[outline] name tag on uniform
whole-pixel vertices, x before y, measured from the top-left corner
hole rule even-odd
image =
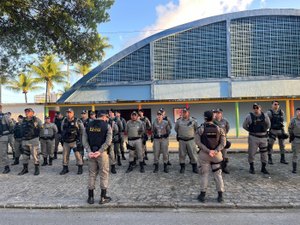
[[[49,130],[47,129],[48,128],[44,129],[44,135],[48,135],[49,134]]]

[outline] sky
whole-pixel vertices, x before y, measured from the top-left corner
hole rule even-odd
[[[110,21],[102,24],[98,24],[98,31],[102,36],[106,36],[113,47],[106,50],[104,60],[109,58],[127,47],[153,34],[172,27],[211,16],[240,11],[265,8],[295,8],[300,9],[300,0],[115,0],[114,4],[108,12],[110,15]],[[25,103],[24,94],[12,92],[2,87],[2,103]],[[28,103],[34,103],[34,95],[43,93],[40,91],[36,92],[28,93]],[[97,64],[92,65],[97,67]]]

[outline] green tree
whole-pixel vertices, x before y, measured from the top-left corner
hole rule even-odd
[[[34,79],[30,73],[28,74],[22,73],[16,78],[12,78],[9,80],[8,81],[6,86],[4,87],[6,88],[16,92],[18,92],[22,91],[22,92],[25,96],[25,100],[26,104],[28,102],[27,98],[27,94],[29,91],[33,91],[41,89],[43,87],[37,86],[37,81],[35,77]]]
[[[66,78],[66,72],[61,70],[62,63],[56,61],[55,56],[51,55],[49,56],[45,56],[41,62],[40,62],[36,65],[32,65],[31,68],[33,73],[37,75],[37,79],[36,77],[37,82],[42,83],[40,82],[45,82],[46,86],[45,97],[45,103],[47,103],[50,95],[50,91],[53,89],[54,83],[60,84],[62,83],[66,83],[65,76]]]
[[[87,73],[91,71],[91,65],[89,64],[77,64],[75,65],[75,69],[74,71],[81,76],[85,76]]]
[[[101,23],[109,21],[109,15],[107,11],[113,4],[115,0],[18,0],[10,0],[8,1],[0,1],[0,60],[1,70],[8,74],[13,73],[24,64],[28,64],[28,55],[36,54],[40,56],[55,54],[72,63],[90,63],[101,60],[103,56],[105,47],[107,47],[106,38],[101,36],[97,31],[97,26]]]

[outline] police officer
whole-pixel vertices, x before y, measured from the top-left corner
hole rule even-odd
[[[110,126],[112,129],[112,142],[110,146],[109,147],[109,152],[111,167],[111,172],[114,174],[116,174],[116,153],[114,149],[115,143],[116,145],[119,141],[119,129],[117,123],[112,118],[108,116],[107,121]],[[110,113],[113,113],[111,110]]]
[[[163,120],[167,121],[169,125],[171,131],[173,127],[171,119],[166,115],[166,112],[164,108],[160,108],[159,111],[161,111],[163,116]],[[172,165],[169,160],[168,158],[167,166],[168,165]],[[169,146],[169,139],[168,141],[168,148]]]
[[[170,128],[169,123],[165,120],[163,120],[163,115],[161,111],[157,111],[157,117],[154,121],[152,127],[153,150],[154,156],[154,171],[152,172],[156,173],[158,172],[158,168],[160,153],[162,152],[163,156],[164,168],[164,172],[168,174],[168,170],[167,165],[169,157],[168,146],[168,140],[170,132]]]
[[[126,160],[125,154],[124,143],[125,142],[124,137],[125,135],[124,134],[126,126],[126,120],[122,117],[121,116],[121,112],[118,110],[116,110],[115,113],[116,117],[120,119],[122,123],[122,128],[123,128],[120,133],[120,147],[122,158],[122,160]]]
[[[221,163],[223,159],[222,152],[225,146],[226,140],[225,133],[223,129],[213,123],[213,111],[205,111],[204,114],[205,121],[198,129],[196,135],[196,142],[199,147],[200,151],[199,155],[200,171],[200,194],[197,199],[201,202],[205,202],[205,198],[208,182],[209,169],[211,168],[213,173],[216,186],[218,193],[218,202],[223,202],[223,198],[224,186],[222,175]]]
[[[223,110],[219,108],[214,110],[215,112],[214,124],[215,124],[221,128],[222,128],[226,136],[228,133],[230,128],[229,122],[223,117]],[[222,163],[222,171],[227,174],[229,174],[229,171],[227,167],[228,161],[227,153],[227,149],[230,148],[231,144],[227,139],[227,136],[226,137],[226,144],[224,148],[225,149],[222,149],[223,160]]]
[[[145,172],[144,168],[143,157],[143,152],[142,137],[145,131],[144,123],[137,119],[139,118],[138,117],[138,113],[134,110],[131,114],[131,120],[128,121],[126,126],[125,133],[127,133],[128,137],[128,141],[127,148],[129,151],[129,166],[126,172],[127,173],[131,172],[133,169],[134,163],[134,159],[136,154],[140,164],[140,172],[143,173]]]
[[[17,121],[15,125],[14,126],[13,132],[14,138],[14,142],[15,158],[13,163],[11,164],[14,165],[18,165],[19,163],[19,159],[22,152],[23,152],[22,147],[22,139],[23,135],[22,130],[22,126],[23,116],[21,115],[19,115],[17,119]]]
[[[143,139],[142,143],[143,141],[143,150],[144,160],[148,160],[147,154],[147,150],[146,143],[148,139],[148,135],[147,132],[151,131],[151,123],[148,117],[144,116],[144,111],[143,109],[139,109],[138,112],[140,121],[142,121],[145,127],[145,131],[142,138]]]
[[[292,172],[295,173],[297,172],[298,152],[299,154],[300,144],[300,108],[297,108],[296,111],[296,116],[291,120],[289,125],[288,130],[290,136],[290,140],[292,147],[293,157],[292,162],[292,168],[293,168]]]
[[[11,130],[10,134],[8,136],[8,142],[10,147],[11,147],[13,154],[13,159],[15,159],[15,155],[14,142],[15,141],[14,138],[13,130]],[[11,112],[8,112],[6,113],[10,120],[12,121],[13,127],[15,126],[16,122],[12,117],[11,119]]]
[[[6,174],[10,172],[9,162],[8,155],[8,136],[11,132],[13,129],[13,124],[10,118],[6,115],[2,113],[2,107],[0,104],[0,162],[3,166],[4,164],[4,169],[3,174]]]
[[[88,112],[87,110],[83,110],[81,113],[81,117],[80,119],[84,127],[85,128],[88,124],[91,121],[89,117]],[[79,151],[83,159],[84,157],[84,149],[83,145],[81,145],[77,147],[77,151]]]
[[[90,114],[89,119],[90,117],[90,121],[93,120],[97,119],[96,118],[96,114],[95,111],[91,111]]]
[[[113,132],[113,148],[115,159],[117,159],[117,162],[120,167],[122,165],[121,160],[120,144],[121,140],[121,133],[123,129],[123,124],[120,118],[115,116],[115,112],[111,109],[109,112],[109,119],[114,122],[117,126],[117,132]]]
[[[198,127],[198,123],[197,123],[196,119],[190,116],[190,109],[186,107],[182,109],[182,118],[179,118],[176,122],[175,126],[175,130],[177,134],[177,139],[179,142],[179,157],[180,167],[181,165],[180,173],[184,173],[185,171],[185,161],[187,152],[191,159],[192,168],[194,173],[198,173],[197,162],[197,156],[196,158],[197,153],[195,141],[194,139],[196,131]]]
[[[58,111],[59,112],[56,112],[55,116],[54,123],[57,127],[58,131],[55,136],[55,143],[54,154],[54,158],[52,159],[57,159],[57,155],[59,143],[60,143],[62,147],[63,146],[62,135],[62,129],[61,131],[62,126],[62,122],[64,119],[64,117],[62,113]]]
[[[99,118],[92,121],[88,124],[83,133],[83,144],[88,153],[89,158],[88,163],[89,169],[88,192],[88,198],[87,202],[90,204],[94,204],[94,195],[95,183],[98,172],[100,172],[100,181],[101,195],[99,204],[104,204],[110,202],[111,198],[106,195],[108,186],[109,178],[109,160],[108,149],[111,144],[112,140],[112,130],[106,121],[108,114],[104,111],[99,111]]]
[[[287,164],[289,163],[285,160],[285,148],[284,139],[288,139],[288,135],[284,132],[284,123],[283,125],[284,119],[284,112],[281,108],[280,110],[279,102],[277,101],[273,101],[272,104],[272,108],[266,112],[269,117],[271,122],[271,127],[269,132],[268,147],[268,162],[269,164],[273,164],[272,156],[273,150],[273,146],[276,139],[277,137],[279,142],[280,152],[281,156],[280,163]]]
[[[72,108],[69,108],[66,112],[66,117],[63,121],[62,124],[62,128],[63,150],[63,169],[60,173],[60,175],[63,175],[69,172],[68,166],[69,162],[70,153],[71,149],[73,149],[76,160],[76,165],[77,163],[78,169],[77,174],[82,174],[83,170],[83,161],[82,156],[78,150],[77,149],[78,146],[80,150],[81,149],[82,141],[81,143],[82,138],[82,134],[84,130],[84,127],[81,121],[74,116],[74,112]]]
[[[53,123],[51,123],[50,116],[45,116],[45,123],[44,123],[40,133],[41,151],[42,149],[43,158],[44,160],[42,166],[44,166],[48,165],[48,162],[47,159],[49,155],[49,164],[51,167],[54,156],[55,138],[55,136],[58,131],[58,130],[57,126]]]
[[[255,103],[253,105],[253,112],[249,113],[245,119],[243,123],[243,128],[249,132],[248,143],[248,161],[250,165],[250,170],[248,171],[252,174],[255,174],[254,163],[254,159],[258,149],[259,149],[261,157],[261,164],[262,162],[261,172],[265,174],[269,174],[270,173],[266,170],[267,158],[267,134],[268,130],[270,127],[270,120],[268,116],[262,112],[261,106],[259,104]]]
[[[22,143],[23,155],[23,170],[17,175],[23,175],[27,173],[28,173],[28,165],[30,157],[31,154],[35,166],[35,170],[34,175],[39,175],[40,171],[39,170],[39,158],[40,144],[39,139],[40,131],[42,127],[42,121],[34,115],[34,110],[31,108],[27,108],[23,111],[25,111],[25,117],[22,122],[22,126],[23,138]]]

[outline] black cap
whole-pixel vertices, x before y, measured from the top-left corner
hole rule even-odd
[[[297,110],[296,111],[300,110],[300,107],[299,107],[295,109]]]
[[[80,113],[83,114],[87,114],[89,112],[86,110],[84,110]]]
[[[164,112],[165,112],[164,108],[160,108],[159,111]]]
[[[224,111],[220,108],[218,108],[213,111],[215,112],[222,112]]]
[[[260,106],[258,103],[254,103],[253,105],[253,109],[257,107],[261,107]]]
[[[27,112],[25,111],[30,111],[34,112],[35,111],[31,108],[25,108],[24,111]]]
[[[160,109],[157,113],[157,115],[162,115],[163,113]]]
[[[5,114],[10,115],[11,115],[11,112],[8,112]]]
[[[113,112],[115,111],[111,108],[110,110],[109,108],[109,112]]]
[[[91,115],[95,115],[96,114],[95,111],[91,111],[90,114]]]
[[[98,111],[98,117],[100,117],[104,116],[108,117],[108,112],[105,110],[102,110]]]
[[[19,115],[18,118],[23,119],[24,118],[23,115]]]
[[[54,114],[58,115],[62,113],[60,111],[55,111],[57,112]]]
[[[45,119],[50,119],[52,117],[48,116],[45,116]]]
[[[142,109],[138,109],[138,112],[140,112],[144,113],[144,110]]]
[[[115,113],[120,113],[120,110],[115,110]]]
[[[139,114],[135,111],[134,110],[131,114],[131,115],[135,115],[133,114],[137,115]]]
[[[206,121],[212,121],[213,119],[213,111],[211,110],[209,111],[205,111],[204,113],[204,117]]]
[[[73,112],[74,114],[74,110],[71,108],[69,108],[65,111],[68,112]]]

